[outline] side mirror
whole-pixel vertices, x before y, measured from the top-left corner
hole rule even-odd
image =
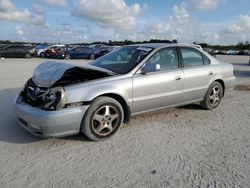
[[[159,71],[160,69],[160,64],[148,64],[148,63],[144,65],[140,70],[141,75],[142,74],[145,74],[151,72]]]

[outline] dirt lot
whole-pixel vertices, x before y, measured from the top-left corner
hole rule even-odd
[[[44,60],[38,59],[6,59],[0,61],[0,187],[91,187],[250,187],[250,91],[231,91],[227,93],[220,106],[216,110],[207,111],[193,105],[165,110],[150,114],[135,117],[129,124],[124,126],[112,139],[97,143],[88,141],[82,134],[61,139],[41,139],[31,135],[18,126],[13,108],[14,99],[23,84],[32,74],[33,69]],[[238,84],[250,84],[250,67],[248,63],[250,57],[228,56],[218,56],[219,59],[233,63],[235,66]],[[83,63],[83,61],[72,61],[76,63]]]

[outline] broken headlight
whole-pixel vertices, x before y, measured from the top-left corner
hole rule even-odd
[[[59,110],[63,108],[67,102],[67,97],[63,88],[61,87],[57,87],[49,89],[44,93],[44,94],[42,98],[43,102],[43,104],[42,108],[46,110]]]

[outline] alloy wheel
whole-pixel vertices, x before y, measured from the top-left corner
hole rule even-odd
[[[28,54],[25,54],[25,58],[31,58],[31,54],[30,53],[26,53]]]
[[[119,124],[120,117],[119,116],[118,110],[114,107],[110,105],[107,105],[100,107],[95,113],[93,116],[92,123],[92,128],[95,133],[96,134],[100,136],[105,136],[110,135],[113,131]]]
[[[65,57],[65,59],[71,59],[71,56],[68,54],[66,54]]]
[[[220,102],[220,95],[221,91],[219,86],[214,86],[211,90],[209,97],[209,101],[211,105],[215,106],[216,105]]]

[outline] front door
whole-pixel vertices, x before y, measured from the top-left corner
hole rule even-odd
[[[164,48],[155,53],[146,63],[153,64],[161,69],[143,74],[138,73],[133,76],[133,113],[137,113],[147,111],[164,107],[180,103],[182,100],[182,94],[184,78],[183,70],[179,69],[177,53],[175,48]]]

